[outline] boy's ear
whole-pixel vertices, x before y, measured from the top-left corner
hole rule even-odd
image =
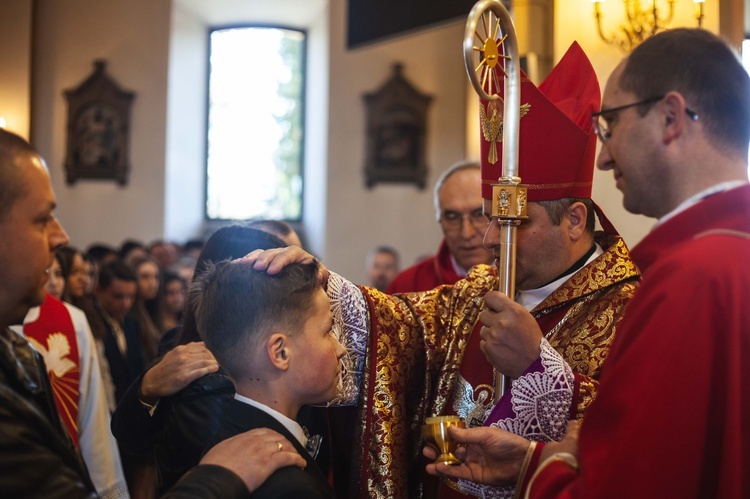
[[[285,371],[289,368],[289,339],[284,333],[272,333],[269,337],[266,343],[266,353],[271,364],[274,368]]]

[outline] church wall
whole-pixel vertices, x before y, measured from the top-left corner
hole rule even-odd
[[[35,2],[36,22],[34,29],[34,110],[32,118],[34,144],[47,160],[59,205],[57,212],[74,245],[85,246],[94,241],[118,244],[126,237],[136,237],[148,241],[162,236],[164,230],[166,106],[170,11],[170,2],[144,0],[40,0]],[[94,59],[106,59],[108,73],[123,89],[136,92],[132,108],[130,148],[131,171],[128,186],[124,188],[111,181],[80,181],[71,186],[66,184],[63,167],[66,151],[67,103],[62,92],[76,87],[92,73]]]
[[[174,4],[171,23],[167,104],[167,123],[165,177],[165,218],[164,237],[169,240],[182,241],[200,235],[203,229],[205,198],[206,105],[207,79],[207,31],[205,25],[178,4]]]
[[[0,0],[0,62],[0,110],[0,117],[6,121],[6,128],[28,139],[30,131],[31,82],[31,38],[32,4],[31,0]]]

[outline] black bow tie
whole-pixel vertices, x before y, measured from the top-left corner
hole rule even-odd
[[[305,447],[314,460],[316,459],[319,452],[322,441],[322,436],[318,434],[319,435],[310,435],[306,427],[302,427],[304,433],[307,438],[307,443]]]

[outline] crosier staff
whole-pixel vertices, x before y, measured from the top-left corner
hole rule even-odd
[[[517,228],[523,219],[527,218],[527,186],[522,184],[518,172],[519,131],[520,119],[528,110],[528,106],[520,107],[520,72],[517,40],[513,23],[509,13],[499,0],[481,0],[474,5],[468,17],[463,45],[465,65],[469,79],[480,98],[480,113],[482,132],[485,139],[490,142],[488,161],[492,164],[497,163],[497,142],[502,142],[502,174],[492,186],[492,217],[500,226],[501,234],[500,257],[497,262],[499,282],[498,289],[509,297],[515,297],[516,243]],[[505,376],[495,371],[494,403],[499,400],[506,388]],[[501,76],[503,80],[503,99],[499,93]]]

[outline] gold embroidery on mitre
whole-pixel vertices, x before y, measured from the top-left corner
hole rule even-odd
[[[493,165],[498,162],[497,146],[497,142],[502,142],[503,124],[503,103],[502,98],[488,102],[487,111],[480,102],[480,119],[483,136],[486,141],[490,142],[490,147],[488,155],[488,162]],[[520,118],[523,118],[529,112],[531,105],[527,103],[520,106]]]

